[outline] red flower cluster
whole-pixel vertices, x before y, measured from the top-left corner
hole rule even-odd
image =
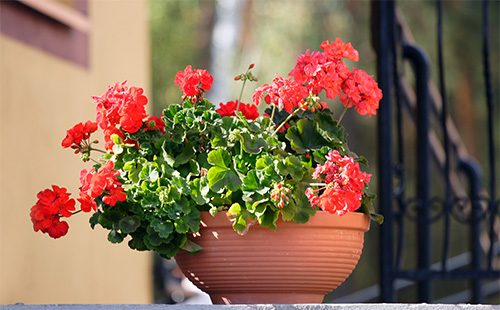
[[[236,111],[238,104],[238,100],[235,101],[229,101],[226,103],[220,103],[220,107],[215,111],[222,116],[236,116]],[[250,104],[240,103],[239,110],[247,120],[255,120],[259,115],[259,113],[256,105]]]
[[[125,132],[133,133],[137,132],[142,126],[143,120],[147,115],[145,110],[145,106],[148,101],[147,97],[143,95],[143,89],[136,87],[128,87],[125,82],[121,83],[117,83],[113,86],[108,88],[107,92],[102,96],[95,96],[93,98],[97,105],[97,122],[103,130],[119,125]]]
[[[264,101],[268,104],[275,104],[280,109],[284,109],[290,113],[297,108],[301,107],[309,93],[308,92],[307,88],[292,78],[285,78],[278,76],[273,79],[273,84],[265,84],[255,90],[253,97],[253,101],[259,106],[261,103],[262,97],[265,93]]]
[[[339,215],[344,215],[345,213],[354,211],[361,206],[361,200],[365,186],[370,182],[371,175],[361,171],[358,164],[353,158],[346,156],[342,157],[338,151],[334,150],[329,153],[326,157],[327,161],[322,165],[316,167],[313,177],[319,181],[326,183],[326,187],[316,190],[309,188],[306,191],[306,195],[312,206],[316,206],[325,211]],[[321,191],[320,195],[316,194]]]
[[[90,121],[85,122],[87,123],[79,123],[67,131],[66,137],[62,141],[62,147],[66,148],[70,147],[76,150],[76,154],[82,146],[81,145],[82,141],[89,139],[91,134],[97,130],[97,123]]]
[[[60,217],[69,217],[73,214],[71,211],[75,210],[75,200],[71,198],[66,188],[62,188],[52,184],[52,189],[46,189],[37,193],[38,201],[31,209],[30,213],[34,231],[41,231],[44,233],[48,233],[50,237],[57,238],[65,236],[70,226],[64,221],[60,221]]]
[[[183,93],[183,98],[188,97],[202,97],[204,93],[210,89],[213,82],[213,78],[211,74],[206,70],[200,69],[192,69],[191,65],[188,65],[183,71],[179,71],[176,75],[175,80],[175,84],[178,85]]]
[[[340,95],[340,100],[347,108],[354,106],[357,112],[361,115],[368,115],[370,116],[375,115],[379,106],[379,102],[382,98],[382,93],[374,79],[363,70],[354,69],[348,78],[347,78],[342,86],[343,94]]]
[[[111,206],[115,206],[118,201],[126,201],[126,194],[121,186],[121,182],[117,178],[119,172],[113,169],[115,164],[111,161],[108,161],[105,165],[101,166],[97,171],[93,170],[89,171],[83,169],[80,174],[80,180],[81,184],[80,191],[80,198],[77,199],[81,204],[82,211],[89,212],[92,210],[97,210],[95,199],[103,194],[106,194],[103,198],[103,202]]]
[[[289,74],[291,78],[287,79],[276,77],[271,85],[265,84],[256,90],[253,97],[254,102],[259,105],[264,94],[266,103],[276,104],[280,109],[284,108],[289,113],[298,107],[305,108],[302,104],[307,96],[312,95],[316,96],[324,90],[327,97],[334,100],[338,95],[346,107],[354,106],[360,115],[375,115],[378,107],[378,103],[383,96],[374,79],[363,71],[356,69],[352,71],[344,64],[343,59],[349,59],[355,61],[359,61],[359,54],[350,43],[345,43],[338,38],[334,42],[324,41],[321,45],[323,52],[315,51],[311,52],[308,50],[297,58],[296,64]],[[316,106],[306,106],[312,110]]]
[[[124,81],[123,83],[117,83],[113,86],[108,87],[107,92],[102,96],[92,97],[96,103],[97,117],[97,123],[104,131],[105,146],[108,151],[112,149],[113,143],[110,139],[111,134],[115,133],[123,138],[122,130],[129,133],[136,133],[143,125],[143,121],[147,116],[145,106],[148,101],[147,97],[143,95],[143,89],[133,86],[129,88]]]
[[[357,50],[352,47],[351,43],[344,43],[340,38],[336,38],[335,42],[330,43],[328,40],[321,43],[320,47],[324,50],[325,53],[329,59],[338,59],[345,58],[350,59],[354,61],[359,61],[359,54]]]
[[[342,58],[332,58],[328,56],[328,54],[316,51],[312,52],[307,51],[298,57],[295,66],[289,74],[292,77],[297,81],[306,87],[309,92],[316,95],[325,90],[327,97],[333,99],[340,93],[343,80],[351,73],[342,61]]]

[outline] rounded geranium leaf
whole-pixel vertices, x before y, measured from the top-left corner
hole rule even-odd
[[[124,218],[123,218],[118,222],[118,226],[121,232],[127,234],[133,233],[136,229],[140,226],[141,222],[140,218],[137,216],[128,216]]]

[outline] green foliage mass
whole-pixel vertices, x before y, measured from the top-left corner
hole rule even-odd
[[[124,136],[139,142],[139,146],[124,143],[118,136],[112,136],[115,143],[114,154],[109,153],[105,156],[114,162],[128,200],[111,207],[105,205],[90,218],[92,228],[98,224],[109,230],[108,241],[119,244],[129,235],[128,245],[133,249],[154,251],[167,258],[174,256],[181,248],[193,253],[201,250],[199,246],[188,240],[187,235],[199,231],[200,211],[208,211],[212,214],[225,210],[232,218],[233,228],[240,233],[245,233],[250,224],[257,222],[262,226],[274,229],[280,216],[283,220],[304,223],[315,213],[305,195],[305,189],[314,181],[312,177],[313,167],[324,162],[326,153],[335,148],[344,155],[357,156],[348,150],[344,130],[334,119],[330,110],[325,110],[314,113],[300,112],[291,118],[286,132],[275,133],[275,122],[268,117],[261,117],[249,122],[241,113],[236,117],[221,117],[215,110],[213,104],[205,99],[192,103],[189,99],[181,104],[171,105],[163,111],[166,135],[157,131],[140,131]],[[287,203],[281,209],[271,197],[272,190],[276,184],[283,184],[290,190]],[[361,210],[368,213],[369,195],[365,195]]]

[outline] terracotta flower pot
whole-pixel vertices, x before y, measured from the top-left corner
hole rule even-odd
[[[198,287],[209,294],[214,304],[267,303],[321,303],[325,295],[335,289],[349,276],[359,260],[362,250],[365,232],[369,229],[369,218],[361,213],[350,213],[341,217],[324,212],[318,212],[306,225],[280,221],[276,231],[256,226],[251,227],[248,233],[242,236],[235,233],[223,211],[214,218],[207,213],[202,213],[202,225],[199,236],[193,236],[192,240],[203,247],[203,251],[196,255],[191,255],[185,252],[179,253],[176,257],[176,261],[187,277]]]

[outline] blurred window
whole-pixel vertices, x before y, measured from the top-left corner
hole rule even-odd
[[[88,14],[88,5],[87,0],[19,0],[17,1],[0,1],[0,34],[13,38],[48,53],[84,67],[88,67],[89,59],[88,37],[90,30]]]

